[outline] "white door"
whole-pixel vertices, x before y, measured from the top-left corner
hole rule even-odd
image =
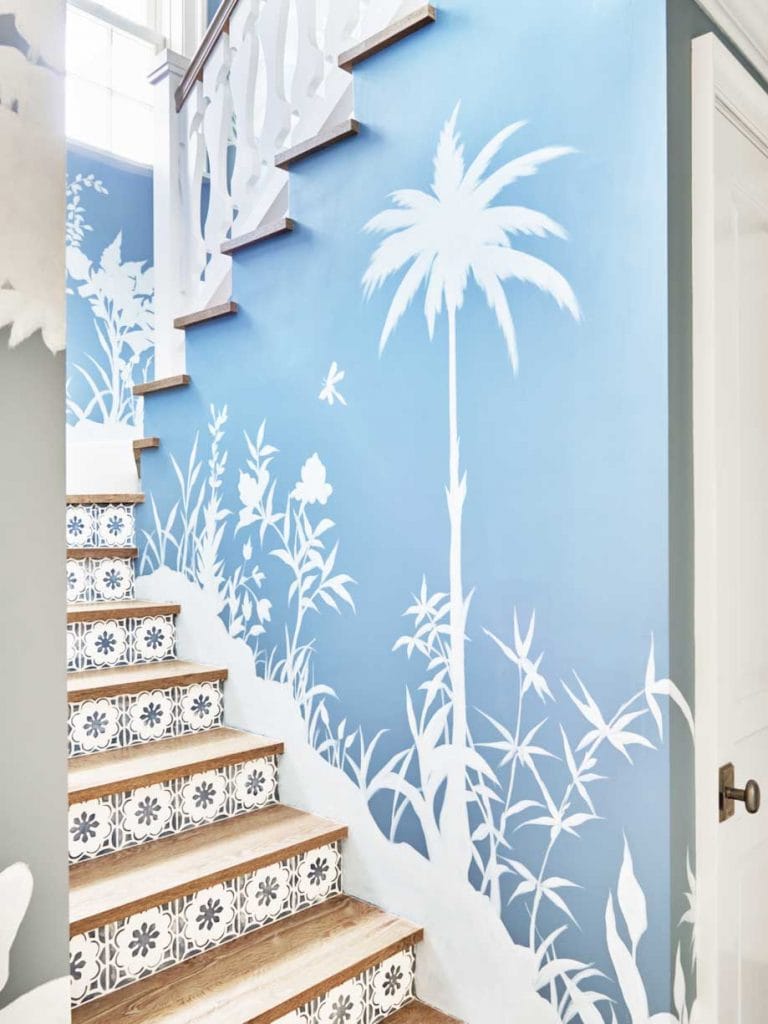
[[[694,43],[694,437],[696,568],[697,856],[699,863],[700,949],[699,977],[701,1021],[707,1024],[764,1024],[768,1019],[768,96],[712,36]],[[737,799],[732,817],[720,822],[718,768],[730,763],[734,766],[734,786],[740,790],[750,778],[763,785],[767,805],[753,814]]]

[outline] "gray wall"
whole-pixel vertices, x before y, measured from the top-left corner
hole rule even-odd
[[[0,462],[3,474],[3,492],[0,504],[0,550],[4,595],[0,626],[3,698],[0,719],[0,777],[3,781],[0,836],[0,870],[19,860],[28,864],[36,881],[32,902],[11,953],[10,981],[0,996],[0,1005],[50,979],[67,974],[67,820],[66,771],[64,472],[64,352],[53,355],[37,335],[13,350],[7,346],[7,330],[0,333]]]
[[[68,976],[65,632],[64,447],[64,265],[63,0],[15,0],[0,18],[0,94],[4,106],[0,123],[0,303],[0,562],[3,596],[0,618],[0,871],[20,861],[30,866],[35,890],[10,954],[10,979],[0,995],[0,1007],[50,979]],[[29,1024],[46,1024],[29,1003]],[[10,922],[8,906],[0,905],[0,921]]]

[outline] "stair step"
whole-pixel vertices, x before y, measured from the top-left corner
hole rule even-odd
[[[221,727],[223,715],[223,681],[227,672],[179,662],[162,663],[102,671],[74,673],[76,680],[68,679],[69,714],[68,719],[69,757],[74,758],[119,747],[125,748]],[[171,671],[164,671],[165,664],[171,666]]]
[[[95,799],[226,767],[283,753],[284,745],[280,742],[222,727],[204,733],[165,740],[147,745],[109,751],[74,759],[69,766],[69,804]]]
[[[74,1010],[71,1024],[111,1024],[122,1019],[154,1024],[271,1024],[298,1010],[330,999],[349,1001],[371,1000],[380,1004],[365,1017],[367,1024],[374,1024],[413,997],[413,946],[424,937],[421,928],[351,898],[339,896],[219,947]],[[393,996],[384,980],[385,971],[398,982]],[[329,1013],[321,1019],[333,1019]]]
[[[67,671],[112,668],[120,666],[152,663],[176,659],[176,629],[174,619],[181,609],[179,604],[131,601],[70,604],[67,610]]]
[[[386,1019],[386,1024],[462,1024],[458,1019],[449,1016],[434,1008],[416,1000]]]
[[[198,734],[77,758],[70,762],[69,852],[71,863],[91,860],[196,829],[210,823],[236,817],[278,802],[278,757],[284,745],[219,727]]]
[[[84,495],[75,499],[68,499],[66,514],[66,532],[68,548],[82,549],[134,547],[135,539],[135,505],[145,499],[139,495]]]
[[[134,396],[140,397],[188,386],[191,382],[191,377],[187,374],[180,374],[135,385],[132,389]]]
[[[415,10],[386,28],[344,52],[339,55],[338,64],[343,70],[351,71],[355,66],[405,38],[422,28],[435,22],[437,15],[435,6],[428,4]]]
[[[67,680],[68,701],[75,704],[84,700],[133,695],[156,690],[189,686],[196,683],[224,681],[228,678],[228,670],[180,660],[102,670],[94,670],[68,673]]]
[[[67,603],[81,606],[103,602],[115,607],[115,603],[134,599],[135,573],[133,560],[137,553],[135,548],[110,549],[104,548],[69,549],[67,561]]]
[[[70,935],[80,934],[225,882],[327,845],[341,841],[348,835],[345,827],[277,803],[271,807],[153,843],[74,866],[70,873]]]
[[[174,328],[180,330],[185,330],[196,325],[225,317],[227,317],[237,314],[238,310],[238,306],[236,302],[232,301],[227,302],[175,318],[173,324]]]
[[[102,602],[70,606],[67,610],[67,622],[72,623],[100,621],[105,619],[136,618],[155,616],[178,615],[182,609],[179,604],[133,600],[106,604]]]

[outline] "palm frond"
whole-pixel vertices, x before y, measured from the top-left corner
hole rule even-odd
[[[381,336],[379,350],[383,351],[397,324],[407,310],[418,290],[428,275],[432,261],[432,255],[428,253],[416,259],[404,276],[391,303]]]
[[[566,308],[578,322],[582,317],[580,306],[572,288],[563,275],[546,262],[529,254],[510,248],[495,247],[488,252],[488,260],[501,280],[516,279],[520,281],[533,284],[542,291],[552,296],[561,308]]]
[[[485,145],[468,169],[462,185],[463,190],[470,191],[477,186],[494,158],[508,139],[519,130],[525,126],[527,122],[519,121],[510,125],[498,132],[490,142]]]
[[[456,128],[460,107],[460,103],[455,107],[451,116],[444,126],[440,136],[434,159],[434,178],[432,187],[436,197],[440,199],[455,193],[460,187],[464,174],[464,148],[460,141]]]
[[[510,161],[489,176],[476,190],[477,199],[485,206],[489,205],[501,191],[521,178],[535,175],[542,165],[575,152],[572,147],[557,147],[553,146],[539,149]]]

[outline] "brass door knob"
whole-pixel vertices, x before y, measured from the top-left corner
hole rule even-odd
[[[729,787],[725,788],[725,795],[727,799],[743,802],[748,813],[755,814],[759,811],[761,804],[761,791],[758,782],[754,780],[749,780],[746,784],[744,789],[737,789]]]
[[[721,823],[726,821],[734,815],[735,811],[734,801],[743,802],[748,813],[754,815],[759,811],[761,804],[761,791],[758,782],[750,779],[742,790],[735,787],[735,768],[731,762],[719,768],[719,818]]]

